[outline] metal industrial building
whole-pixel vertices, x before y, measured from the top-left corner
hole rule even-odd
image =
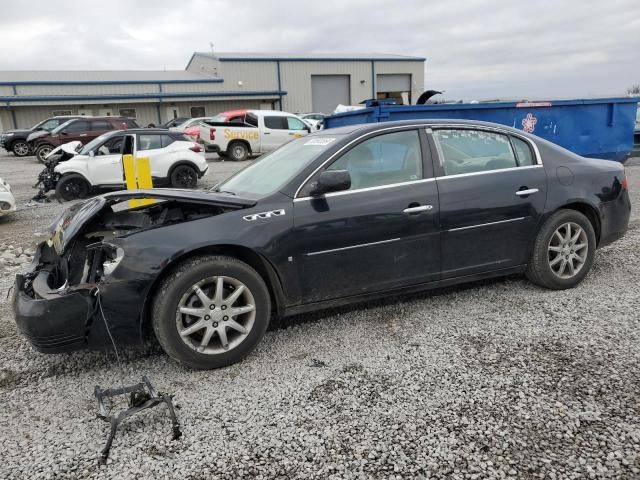
[[[141,125],[160,124],[171,118],[185,116],[191,117],[212,115],[230,109],[248,108],[277,109],[293,112],[316,112],[331,113],[338,104],[356,104],[368,98],[395,98],[402,103],[414,103],[424,87],[424,58],[384,54],[323,54],[217,53],[195,52],[184,70],[166,71],[0,71],[0,130],[12,128],[26,128],[49,116],[71,114],[102,115],[121,115],[135,117]]]

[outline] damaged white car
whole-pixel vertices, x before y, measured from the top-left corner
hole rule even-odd
[[[0,217],[2,216],[16,211],[16,202],[14,197],[11,191],[11,186],[0,177]]]

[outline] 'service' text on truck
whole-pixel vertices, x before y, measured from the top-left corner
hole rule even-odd
[[[291,140],[310,133],[310,127],[300,118],[292,114],[280,111],[258,110],[247,110],[243,116],[227,121],[207,121],[202,123],[200,129],[200,140],[205,146],[206,150],[218,153],[221,157],[239,161],[245,160],[249,155],[258,155],[272,151]],[[221,118],[226,120],[225,114],[220,114]]]

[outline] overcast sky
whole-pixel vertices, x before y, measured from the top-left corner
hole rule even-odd
[[[0,69],[13,70],[56,69],[183,69],[194,50],[208,51],[211,41],[217,51],[263,51],[313,53],[334,52],[375,52],[426,56],[426,88],[444,89],[448,99],[571,97],[623,94],[628,86],[640,83],[640,0],[530,0],[526,1],[504,0],[369,0],[365,1],[327,0],[266,1],[178,0],[28,1],[0,0]]]

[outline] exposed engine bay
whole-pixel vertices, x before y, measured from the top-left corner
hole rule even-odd
[[[228,210],[221,206],[196,203],[184,203],[175,200],[157,201],[151,205],[134,208],[117,208],[128,204],[120,203],[106,206],[79,230],[74,239],[61,255],[55,250],[54,239],[60,232],[55,232],[50,240],[42,244],[39,250],[38,265],[34,271],[28,275],[25,290],[28,294],[36,295],[29,283],[29,276],[33,280],[41,272],[46,272],[46,289],[61,293],[68,289],[91,288],[98,284],[103,277],[110,274],[118,264],[124,254],[123,250],[110,242],[117,238],[131,235],[146,230],[168,225],[186,222],[221,214]]]
[[[58,164],[74,157],[79,149],[82,147],[82,143],[78,141],[74,141],[60,146],[54,149],[46,158],[44,162],[45,168],[39,174],[36,182],[32,188],[39,188],[38,192],[31,200],[41,203],[47,203],[50,201],[45,194],[50,191],[55,190],[61,174],[55,172],[55,168]]]

